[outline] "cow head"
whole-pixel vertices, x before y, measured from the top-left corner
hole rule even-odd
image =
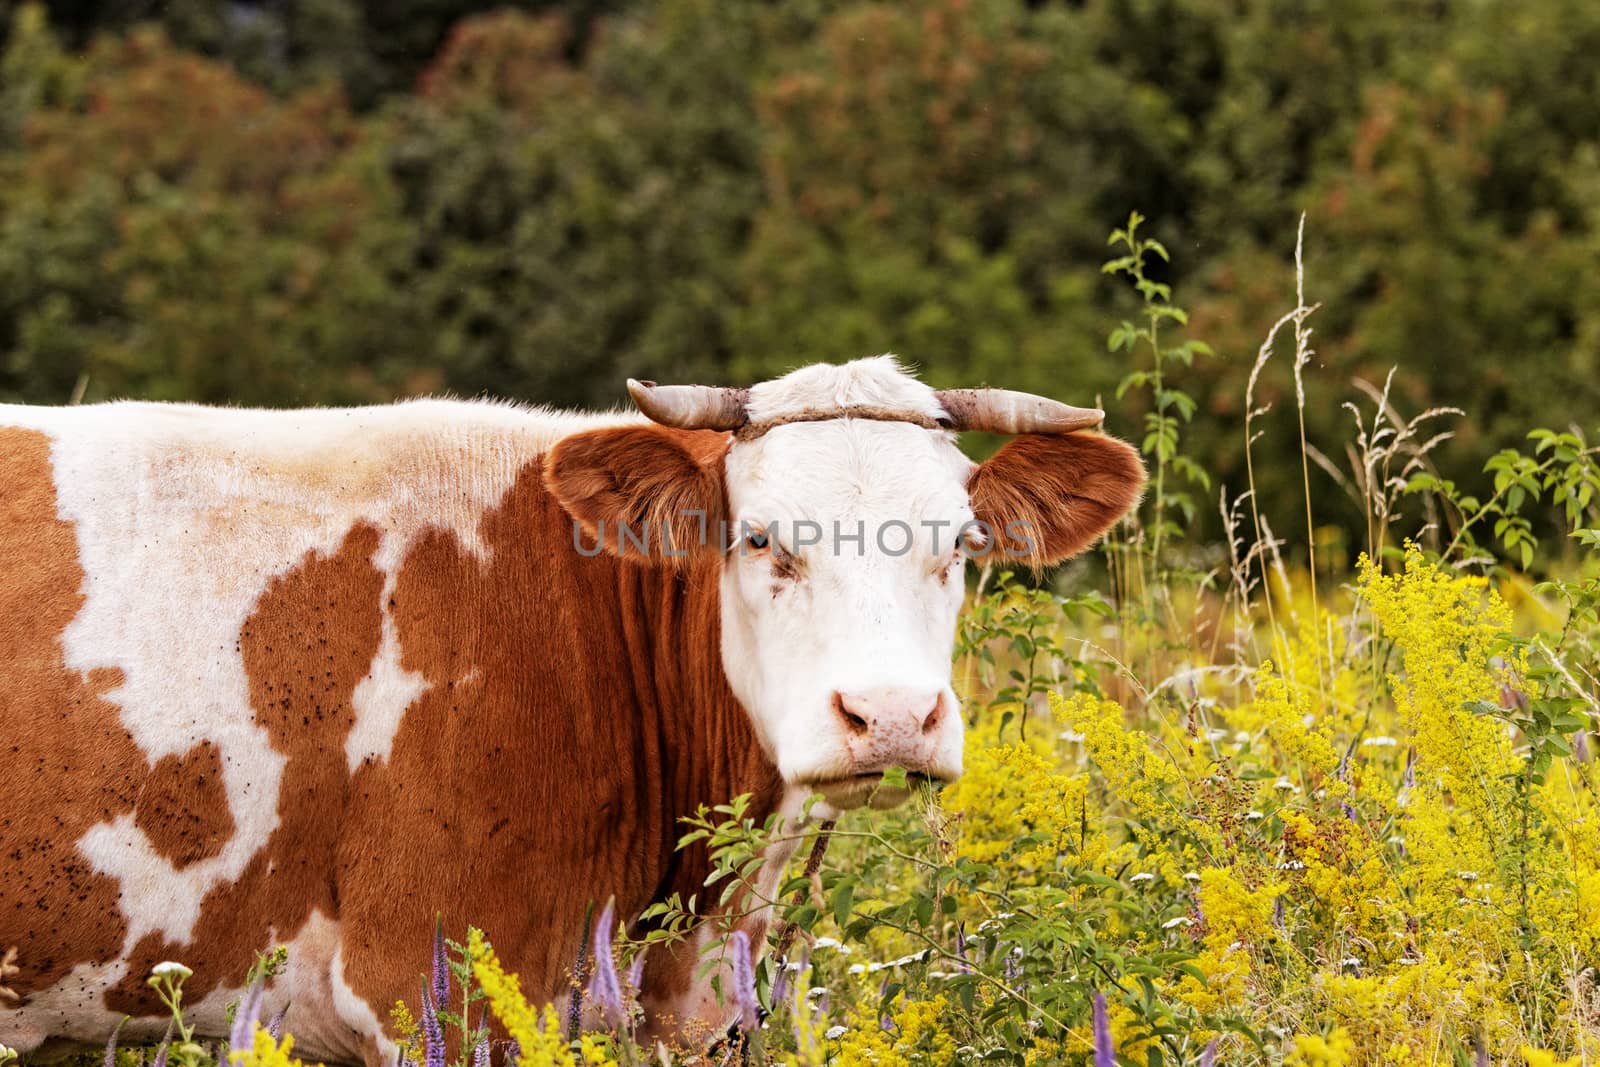
[[[953,639],[965,589],[964,564],[972,556],[1037,567],[1065,559],[1088,546],[1137,501],[1145,472],[1133,448],[1089,429],[1102,413],[1003,390],[935,391],[901,370],[890,356],[837,365],[816,364],[747,390],[629,384],[636,402],[659,426],[618,427],[575,434],[558,443],[547,464],[548,481],[562,505],[611,551],[664,565],[715,558],[720,569],[721,651],[725,675],[786,782],[821,793],[834,808],[895,803],[903,795],[881,788],[882,773],[895,765],[926,779],[952,781],[962,770],[962,716],[950,682]],[[1019,435],[979,466],[955,447],[955,430],[978,429]]]

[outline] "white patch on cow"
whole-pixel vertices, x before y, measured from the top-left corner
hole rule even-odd
[[[75,1044],[86,1046],[100,1044],[124,1016],[106,1009],[101,993],[104,988],[121,980],[126,970],[126,962],[115,961],[107,964],[79,964],[51,988],[33,993],[22,1007],[14,1010],[0,1009],[0,1043],[26,1054],[43,1049],[48,1057],[54,1050],[67,1051]],[[124,1031],[123,1042],[159,1040],[165,1024],[163,1020],[130,1020]]]
[[[287,951],[287,966],[268,986],[260,1016],[263,1025],[287,1006],[283,1030],[294,1035],[296,1054],[309,1062],[316,1061],[361,1062],[376,1041],[387,1057],[380,1061],[386,1066],[395,1063],[394,1048],[383,1039],[381,1027],[373,1010],[351,993],[344,980],[340,950],[341,924],[319,911],[314,911],[293,938],[283,943]],[[217,999],[222,1003],[239,999],[243,989],[214,992],[206,1001]]]
[[[369,1054],[374,1050],[362,1048],[353,1048],[347,1058],[363,1057],[367,1059],[367,1067],[384,1067],[397,1061],[397,1046],[385,1036],[382,1024],[372,1007],[351,988],[345,979],[342,946],[335,946],[329,969],[331,1001],[341,1020],[352,1034],[370,1037],[376,1044],[376,1055]]]
[[[385,584],[381,645],[368,674],[359,682],[352,696],[352,704],[356,720],[346,739],[345,750],[348,766],[352,772],[368,758],[387,761],[406,709],[430,686],[422,674],[404,669],[401,663],[401,651],[395,622],[386,605],[394,586],[394,575],[390,573]]]
[[[810,366],[751,389],[750,421],[780,423],[751,439],[734,441],[726,460],[727,491],[735,530],[771,525],[779,551],[799,560],[791,574],[775,564],[772,553],[735,548],[724,565],[721,588],[723,665],[730,682],[787,782],[817,786],[832,801],[848,806],[868,800],[861,778],[894,764],[941,779],[961,772],[961,722],[950,680],[950,660],[964,584],[957,531],[973,517],[966,488],[973,467],[948,434],[912,423],[870,418],[783,422],[786,418],[861,406],[933,419],[943,414],[932,389],[903,373],[889,356],[838,366]],[[867,729],[853,731],[837,700],[858,706]],[[821,543],[801,545],[820,531]]]
[[[180,871],[170,861],[157,853],[131,813],[120,814],[114,820],[91,827],[78,841],[78,848],[98,872],[120,879],[123,909],[130,923],[129,945],[153,930],[174,938],[172,931],[184,931],[183,941],[199,919],[203,895],[192,890],[196,874],[208,868],[214,870],[236,847],[231,840],[218,858]],[[270,749],[257,755],[259,777],[273,781],[272,797],[276,798],[276,784],[285,761]],[[166,900],[167,908],[163,913],[152,909],[128,909],[129,899]],[[275,808],[267,805],[264,813],[271,820],[262,841],[277,827]],[[262,808],[260,804],[233,809],[255,814]]]

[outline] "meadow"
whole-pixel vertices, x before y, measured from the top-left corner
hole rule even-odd
[[[1168,254],[1132,220],[1114,233],[1106,271],[1138,292],[1143,314],[1112,326],[1107,345],[1131,366],[1122,392],[1143,396],[1150,486],[1142,506],[1097,553],[1050,577],[979,566],[954,663],[969,726],[965,777],[891,812],[861,812],[799,829],[752,823],[738,797],[684,825],[684,842],[710,846],[717,863],[700,901],[673,900],[651,911],[651,931],[634,942],[608,910],[573,988],[610,1029],[578,1033],[576,1017],[528,1000],[469,916],[449,916],[434,947],[417,946],[421,1000],[394,1008],[409,1064],[486,1067],[494,1050],[519,1066],[710,1063],[902,1067],[965,1064],[1555,1065],[1599,1062],[1600,782],[1592,733],[1600,660],[1600,573],[1589,551],[1600,541],[1600,463],[1578,428],[1530,428],[1524,448],[1500,451],[1486,465],[1491,492],[1472,497],[1433,461],[1463,411],[1400,411],[1392,381],[1366,384],[1367,403],[1349,406],[1349,448],[1339,461],[1305,444],[1296,456],[1246,454],[1249,466],[1294,464],[1304,485],[1303,514],[1269,515],[1246,485],[1215,485],[1184,439],[1194,408],[1174,374],[1214,357],[1149,268]],[[775,909],[764,961],[735,967],[721,992],[738,1021],[710,1051],[635,1041],[634,967],[640,955],[699,926],[696,904],[727,899]],[[170,995],[176,1027],[162,1050],[107,1050],[112,1062],[293,1067],[293,1011],[260,1027],[247,994],[230,1053],[189,1039],[181,1024],[181,968],[151,979]],[[1313,403],[1300,372],[1314,360],[1316,313],[1299,256],[1281,272],[1290,307],[1259,347],[1249,386],[1271,361],[1287,361],[1299,389],[1276,408],[1245,396],[1247,443],[1265,420],[1291,420]],[[1332,477],[1365,518],[1365,539],[1348,565],[1319,527],[1313,467]],[[776,834],[805,835],[786,883],[771,902],[741,897],[758,854]],[[1214,508],[1227,539],[1200,545],[1187,538],[1201,508]],[[703,965],[749,958],[740,933],[714,943]],[[1295,542],[1274,529],[1314,531]]]
[[[416,946],[420,997],[394,1010],[414,1067],[597,1064],[1587,1065],[1600,1063],[1600,843],[1594,717],[1600,684],[1600,468],[1583,419],[1598,405],[1600,230],[1600,6],[1589,1],[805,0],[129,0],[116,4],[0,4],[0,400],[52,404],[126,397],[271,406],[366,403],[437,391],[608,407],[627,377],[740,385],[804,363],[898,349],[935,386],[1003,385],[1106,408],[1109,431],[1138,441],[1152,474],[1143,505],[1101,548],[1051,575],[975,563],[954,666],[969,728],[965,778],[889,812],[853,812],[827,830],[751,824],[738,797],[683,827],[685,844],[714,850],[718,873],[694,905],[740,893],[755,856],[776,834],[804,834],[774,912],[765,959],[722,990],[740,1022],[714,1049],[664,1049],[636,1037],[635,962],[700,924],[690,900],[663,904],[638,942],[609,917],[573,985],[610,1028],[585,1034],[525,996],[467,915],[446,916],[437,944]],[[259,1027],[248,997],[227,1045],[196,1041],[184,1026],[181,960],[153,978],[175,1016],[164,1047],[107,1049],[104,1067],[294,1067],[294,1010]]]

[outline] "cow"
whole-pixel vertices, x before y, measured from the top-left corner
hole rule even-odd
[[[388,1008],[415,993],[437,916],[482,927],[531,995],[560,1002],[597,901],[633,918],[653,902],[700,891],[709,867],[704,850],[675,850],[683,816],[747,793],[755,820],[894,803],[906,793],[889,767],[934,784],[960,775],[963,719],[949,681],[968,556],[1047,565],[1088,547],[1137,501],[1145,472],[1134,448],[1094,430],[1102,413],[1003,389],[933,390],[887,357],[805,367],[745,390],[629,382],[639,413],[572,414],[499,402],[423,399],[367,408],[266,411],[124,401],[66,408],[0,406],[0,948],[8,963],[0,1001],[0,1043],[37,1054],[105,1040],[126,1014],[125,1039],[154,1039],[166,1024],[145,976],[166,959],[191,966],[186,1015],[202,1035],[226,1034],[225,1010],[258,952],[287,945],[287,968],[268,989],[269,1008],[290,1001],[298,1051],[327,1060],[392,1065],[397,1047]],[[689,944],[647,954],[640,998],[657,1033],[728,1021]],[[962,429],[1015,435],[987,461],[974,465],[955,445]],[[788,856],[775,845],[760,876],[770,886]],[[763,918],[742,919],[760,945]]]

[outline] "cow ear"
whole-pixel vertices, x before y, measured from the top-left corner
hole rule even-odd
[[[655,426],[630,426],[580,432],[559,440],[546,459],[545,482],[559,503],[583,527],[585,551],[601,539],[607,552],[628,558],[678,565],[709,553],[720,554],[720,533],[726,510],[722,463],[728,447],[728,435],[707,431],[687,431]]]
[[[967,484],[975,516],[990,530],[998,557],[1012,557],[1037,568],[1059,562],[1087,548],[1138,502],[1145,479],[1144,467],[1135,449],[1120,440],[1089,431],[1057,435],[1025,435],[1014,439],[974,471]]]

